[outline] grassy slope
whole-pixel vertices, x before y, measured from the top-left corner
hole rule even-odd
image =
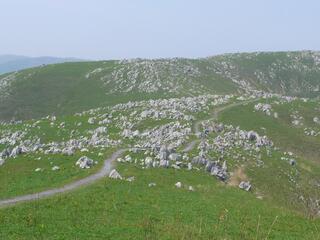
[[[101,78],[109,75],[116,66],[114,61],[69,63],[59,64],[25,70],[18,73],[17,78],[10,89],[11,96],[0,101],[0,119],[8,120],[14,117],[21,119],[37,118],[49,114],[64,115],[108,104],[110,105],[131,100],[138,100],[186,95],[190,95],[190,86],[199,84],[204,87],[199,91],[220,94],[233,93],[238,91],[237,87],[228,76],[227,72],[231,72],[239,80],[249,81],[256,89],[268,90],[289,95],[318,96],[320,92],[312,92],[320,83],[320,71],[312,57],[312,53],[300,52],[279,52],[281,53],[237,54],[217,56],[212,58],[191,60],[179,59],[177,68],[193,66],[199,72],[185,82],[186,74],[180,72],[175,77],[176,81],[184,84],[183,88],[179,93],[173,94],[160,90],[150,94],[138,93],[136,88],[127,93],[116,93],[105,95],[111,89],[115,89],[120,83],[110,83],[104,87]],[[164,64],[163,71],[158,73],[160,78],[165,81],[174,68]],[[87,80],[86,74],[100,68],[104,70],[91,75]],[[150,79],[141,79],[141,72],[136,83],[137,84]],[[262,73],[263,81],[257,77],[256,72]],[[223,69],[227,65],[231,66],[225,73]],[[153,63],[160,64],[162,60],[158,60]],[[140,72],[146,70],[138,68]]]
[[[102,83],[98,81],[86,81],[84,77],[87,71],[98,63],[66,63],[31,69],[24,71],[19,74],[18,80],[13,83],[10,97],[1,102],[0,107],[0,116],[4,119],[8,117],[16,116],[19,119],[34,118],[41,117],[48,114],[57,114],[74,112],[82,109],[96,107],[100,106],[105,101],[105,95],[102,89]],[[29,78],[27,74],[32,74]]]
[[[84,188],[70,194],[59,196],[46,200],[21,205],[0,210],[0,236],[9,239],[102,239],[237,239],[241,238],[248,239],[301,239],[317,239],[319,235],[319,221],[309,221],[298,215],[276,207],[255,198],[253,194],[247,193],[235,188],[230,188],[223,186],[211,177],[202,173],[161,169],[155,169],[141,170],[129,165],[119,165],[119,172],[126,177],[136,176],[136,181],[130,182],[106,179],[90,187]],[[190,192],[185,189],[177,189],[173,186],[177,181],[194,186],[196,192]],[[148,187],[149,182],[154,182],[158,185],[152,189]]]
[[[291,151],[306,159],[312,160],[318,164],[320,160],[319,155],[320,143],[319,138],[312,137],[304,135],[303,128],[297,128],[293,127],[289,118],[290,113],[289,109],[299,109],[299,105],[304,111],[304,115],[310,120],[311,116],[316,112],[308,110],[308,104],[300,101],[289,104],[285,104],[275,108],[279,115],[279,120],[259,112],[253,112],[254,104],[248,104],[248,105],[230,109],[224,112],[220,116],[220,120],[225,123],[235,125],[247,130],[255,130],[261,134],[271,137],[275,144],[280,147],[285,151]],[[306,115],[308,111],[310,115]],[[263,126],[266,130],[262,129]]]
[[[304,103],[300,101],[290,103],[276,106],[274,108],[279,114],[279,119],[276,119],[271,116],[267,116],[263,113],[253,111],[254,104],[229,109],[222,113],[219,120],[227,124],[232,124],[235,126],[239,126],[243,129],[256,131],[263,135],[265,134],[272,139],[276,146],[283,151],[291,151],[298,156],[293,157],[297,160],[297,167],[292,167],[286,162],[281,160],[281,156],[277,153],[273,153],[271,157],[262,157],[265,163],[264,167],[257,167],[253,164],[245,164],[245,171],[249,178],[256,188],[257,192],[263,196],[268,201],[280,206],[300,211],[304,211],[304,207],[309,207],[297,199],[297,196],[302,196],[316,198],[320,196],[319,191],[313,183],[318,180],[319,166],[319,154],[320,144],[319,137],[313,137],[307,136],[303,133],[303,129],[293,127],[289,116],[292,109],[298,109],[309,122],[312,126],[311,120],[315,113],[314,109],[315,103]],[[288,178],[289,174],[293,177],[297,183],[296,185]]]
[[[225,62],[232,66],[228,71],[239,77],[237,78],[250,82],[252,86],[258,89],[275,92],[286,95],[305,96],[311,97],[315,96],[319,96],[319,92],[314,92],[315,88],[320,85],[320,68],[314,59],[315,52],[272,52],[250,53],[231,54],[214,57],[210,60],[219,65],[223,62]],[[256,73],[261,73],[264,79],[259,79]]]
[[[0,119],[8,120],[14,117],[17,119],[26,119],[42,117],[49,114],[64,115],[102,106],[137,100],[152,99],[188,95],[188,89],[178,94],[170,94],[160,91],[153,93],[148,93],[138,94],[134,91],[125,93],[119,93],[105,94],[109,89],[105,88],[113,88],[114,84],[109,84],[108,86],[104,86],[100,78],[106,75],[110,74],[115,65],[114,61],[92,62],[69,63],[49,65],[44,67],[34,68],[19,72],[10,89],[10,97],[0,100]],[[228,93],[236,91],[235,85],[229,80],[217,75],[206,75],[201,78],[194,79],[194,81],[199,81],[214,93]],[[98,68],[104,68],[103,73],[98,73],[87,79],[86,74]]]

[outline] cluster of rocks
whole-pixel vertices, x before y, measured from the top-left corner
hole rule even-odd
[[[66,129],[66,123],[58,121],[55,116],[48,116],[36,121],[29,123],[16,122],[22,130],[16,131],[10,130],[10,124],[6,123],[7,130],[2,130],[1,134],[0,145],[6,145],[5,149],[1,154],[1,164],[3,164],[5,159],[11,157],[15,157],[21,154],[26,153],[63,154],[61,155],[71,156],[77,151],[86,152],[90,148],[104,148],[118,145],[122,143],[122,138],[138,138],[138,147],[155,148],[163,144],[172,144],[172,147],[177,147],[184,143],[191,131],[191,123],[194,118],[192,114],[207,111],[209,107],[227,103],[233,96],[206,95],[202,96],[154,100],[135,102],[129,102],[125,104],[119,104],[112,107],[92,109],[81,113],[75,114],[76,117],[81,117],[82,121],[79,122],[75,121],[71,130],[69,122]],[[60,141],[42,142],[39,136],[37,136],[35,129],[41,133],[41,129],[47,124],[51,128],[59,129],[57,135],[62,134],[69,135],[70,139]],[[176,120],[176,121],[141,132],[133,128],[139,123],[147,119],[159,120],[164,119]],[[112,124],[120,130],[119,139],[110,139],[108,132],[108,127]],[[84,117],[87,117],[87,122],[93,126],[81,133],[78,129],[81,125]]]
[[[320,124],[320,118],[318,117],[314,117],[313,120],[314,123],[319,124]]]
[[[156,168],[158,167],[167,168],[171,167],[177,169],[186,168],[190,169],[190,163],[188,164],[187,160],[190,160],[186,154],[181,154],[175,151],[175,149],[164,145],[148,149],[140,148],[132,148],[131,151],[132,153],[144,152],[145,158],[139,158],[133,159],[130,155],[126,155],[124,159],[120,158],[116,160],[119,162],[135,163],[143,168]]]
[[[292,119],[292,125],[299,127],[299,126],[303,126],[303,120],[304,120],[302,116],[300,116],[298,111],[295,111],[290,115]]]
[[[59,141],[52,142],[42,143],[40,139],[37,135],[31,135],[31,129],[39,125],[41,121],[37,121],[31,125],[26,123],[24,130],[17,131],[13,132],[9,130],[2,131],[2,137],[0,140],[0,144],[7,146],[0,154],[0,158],[2,165],[5,159],[10,158],[14,158],[21,154],[32,153],[55,154],[60,154],[68,156],[72,156],[76,151],[86,152],[90,148],[104,148],[117,145],[122,142],[118,140],[113,140],[108,137],[107,132],[107,127],[102,126],[92,130],[87,131],[88,136],[80,136],[77,138],[71,138],[70,140],[57,142]],[[51,123],[55,121],[55,117],[50,116]],[[65,124],[59,124],[59,127],[61,127]]]
[[[204,155],[205,154],[200,153],[199,156],[197,156],[192,159],[192,163],[195,165],[197,165],[204,166],[205,170],[213,176],[217,177],[218,179],[222,181],[226,181],[228,179],[229,175],[227,171],[227,165],[225,160],[222,164],[221,164],[219,160],[213,161],[215,160],[208,159],[210,158]]]
[[[230,125],[217,124],[213,129],[217,130],[221,132],[218,136],[214,138],[210,147],[210,148],[219,153],[223,154],[227,153],[228,149],[235,148],[240,148],[246,151],[251,151],[260,152],[260,149],[264,147],[272,147],[274,143],[265,136],[260,136],[257,132],[253,131],[248,131],[242,130],[238,127],[234,127]],[[211,131],[208,128],[207,131]]]
[[[180,114],[187,111],[195,113],[206,110],[211,106],[215,106],[227,103],[234,95],[202,95],[195,97],[188,97],[176,98],[162,99],[143,101],[130,102],[122,104],[118,104],[114,106],[111,110],[116,111],[124,111],[131,110],[133,115],[140,115],[139,117],[143,118],[150,117],[156,119],[161,119],[161,115],[167,115],[166,119],[167,118],[177,119],[182,117],[172,117],[175,115],[170,115],[179,112]],[[138,109],[143,109],[139,112],[132,111],[132,109]]]
[[[315,137],[320,135],[320,131],[317,130],[312,128],[304,128],[304,134],[308,136],[312,136]]]
[[[272,107],[270,104],[267,104],[259,103],[255,105],[254,108],[255,111],[260,111],[264,112],[267,116],[271,116],[272,113],[273,115],[273,117],[278,118],[278,114],[277,112],[273,112]]]
[[[266,113],[266,115],[270,116],[271,114],[272,108],[270,104],[267,104],[259,103],[255,105],[254,108],[257,111],[261,111],[265,113]]]
[[[89,124],[108,124],[113,123],[116,128],[120,129],[120,137],[132,139],[138,137],[143,138],[149,133],[142,132],[134,128],[143,122],[143,121],[152,119],[156,121],[164,119],[169,120],[173,120],[185,122],[190,122],[194,120],[193,114],[200,112],[204,112],[208,111],[210,107],[227,103],[233,96],[229,95],[222,96],[216,95],[202,95],[204,96],[192,97],[188,97],[164,99],[130,102],[122,104],[118,104],[109,108],[101,108],[84,112],[75,115],[80,116],[87,116]],[[104,114],[107,110],[108,114]]]
[[[24,139],[26,132],[22,131],[15,131],[13,132],[9,130],[4,130],[6,131],[2,131],[1,135],[0,144],[11,146],[13,146],[17,143]]]
[[[265,136],[261,136],[257,133],[253,131],[247,131],[236,128],[230,125],[225,125],[221,123],[211,123],[208,121],[202,124],[204,134],[201,135],[202,139],[198,147],[199,151],[198,155],[192,158],[189,157],[188,154],[182,154],[175,151],[183,142],[177,140],[174,136],[178,135],[178,140],[182,137],[170,128],[170,126],[181,126],[181,124],[175,125],[172,123],[157,127],[155,131],[147,132],[144,144],[135,146],[137,147],[130,150],[134,153],[144,152],[145,158],[140,157],[135,159],[128,155],[123,159],[119,157],[118,162],[125,162],[134,163],[144,168],[159,167],[180,169],[182,168],[199,170],[202,168],[213,176],[224,182],[228,181],[230,174],[228,173],[227,162],[224,158],[234,156],[231,151],[240,149],[244,152],[248,152],[249,157],[254,157],[258,159],[261,148],[265,148],[269,151],[273,147],[273,143]],[[251,189],[251,183],[243,183],[240,187],[247,191]],[[207,138],[209,132],[214,132],[218,135],[212,139]],[[209,155],[214,151],[217,155],[216,159]],[[190,134],[191,128],[184,135]]]
[[[204,92],[207,92],[204,86],[198,82],[193,80],[194,78],[199,77],[200,73],[199,69],[191,60],[171,59],[145,60],[147,59],[134,59],[130,60],[123,60],[116,62],[111,72],[104,68],[97,68],[90,72],[86,76],[87,78],[100,76],[100,78],[104,83],[108,91],[107,93],[136,91],[146,93],[151,93],[159,91],[163,91],[167,94],[174,93],[181,93],[187,86],[189,92],[199,95]],[[112,89],[107,87],[112,84]]]
[[[5,144],[6,147],[0,152],[0,166],[4,164],[6,159],[9,158],[16,158],[17,156],[31,152],[35,152],[36,151],[40,148],[41,144],[40,143],[40,139],[35,138],[31,140],[27,139],[23,139],[24,135],[25,135],[23,132],[19,131],[17,132],[12,133],[14,134],[10,134],[9,133],[10,137],[6,136],[4,138],[0,139],[1,144]]]
[[[170,148],[176,148],[182,145],[186,140],[191,133],[191,127],[189,123],[183,124],[177,121],[178,122],[173,122],[157,127],[154,128],[150,130],[147,130],[140,134],[141,139],[143,140],[138,141],[137,147],[156,149],[163,144],[170,145]]]
[[[2,99],[8,96],[9,96],[9,94],[10,90],[9,90],[12,83],[13,82],[16,80],[17,73],[15,72],[8,75],[4,75],[6,76],[0,78],[0,98],[2,98]]]

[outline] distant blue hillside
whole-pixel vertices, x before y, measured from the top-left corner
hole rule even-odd
[[[28,68],[35,67],[43,65],[59,63],[68,62],[81,61],[81,60],[73,58],[68,58],[46,57],[28,57],[24,56],[8,55],[0,55],[0,74],[16,71]]]

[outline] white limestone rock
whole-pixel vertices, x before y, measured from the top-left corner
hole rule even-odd
[[[109,177],[109,178],[113,179],[117,179],[122,180],[123,179],[121,175],[118,173],[116,169],[114,169],[110,172]]]
[[[94,163],[95,162],[91,159],[85,156],[83,156],[76,162],[76,166],[78,166],[82,169],[88,169],[92,167]]]
[[[251,186],[250,182],[242,181],[241,183],[240,181],[239,188],[245,190],[246,191],[250,191],[251,187]]]
[[[53,166],[52,169],[52,171],[55,171],[60,170],[60,167],[58,166]]]
[[[126,181],[131,182],[132,182],[136,179],[135,178],[133,175],[132,177],[128,177],[126,180]]]

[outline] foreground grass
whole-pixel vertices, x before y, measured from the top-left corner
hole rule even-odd
[[[281,208],[277,208],[266,202],[256,199],[255,195],[235,188],[224,186],[211,177],[202,172],[176,171],[172,169],[139,169],[132,165],[121,164],[117,167],[124,177],[135,176],[137,180],[133,182],[105,179],[93,185],[80,189],[75,192],[54,197],[49,199],[27,203],[0,210],[0,238],[5,239],[242,239],[320,239],[320,224],[319,220],[312,221]],[[186,186],[179,190],[173,185],[179,180]],[[185,188],[191,184],[196,190],[192,192]],[[156,182],[156,187],[147,187],[150,182]]]

